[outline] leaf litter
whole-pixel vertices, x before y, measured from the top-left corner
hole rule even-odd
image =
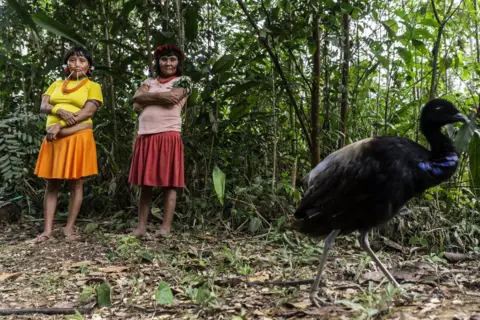
[[[461,255],[446,254],[444,259],[432,259],[431,255],[411,255],[405,250],[380,251],[381,258],[406,290],[416,298],[410,303],[399,303],[392,288],[369,258],[359,249],[345,244],[352,241],[347,237],[337,242],[328,261],[325,271],[326,285],[322,290],[337,301],[332,305],[316,308],[312,306],[308,297],[311,284],[307,281],[314,278],[322,250],[322,243],[289,233],[285,234],[273,233],[258,237],[230,234],[207,234],[178,231],[168,238],[140,240],[124,234],[107,233],[97,228],[94,234],[86,234],[77,242],[65,241],[59,236],[37,246],[31,242],[38,230],[26,221],[16,226],[0,227],[0,319],[252,319],[365,319],[369,318],[394,319],[480,319],[480,263],[478,257],[466,259]],[[1,315],[2,309],[63,308],[74,310],[71,315],[47,315],[41,314]]]

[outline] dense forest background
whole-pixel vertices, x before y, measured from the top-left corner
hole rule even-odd
[[[138,190],[127,183],[131,152],[135,137],[137,116],[133,111],[131,98],[139,85],[150,73],[153,47],[163,43],[175,43],[187,53],[184,73],[193,79],[195,88],[186,108],[183,131],[186,157],[186,188],[177,202],[177,222],[181,225],[258,232],[283,229],[304,189],[302,179],[314,165],[330,153],[351,142],[377,135],[405,136],[426,145],[418,127],[418,118],[422,104],[434,97],[443,97],[455,103],[461,111],[474,119],[478,111],[480,62],[479,16],[477,0],[414,1],[312,0],[188,0],[108,0],[104,1],[4,0],[0,4],[0,194],[4,200],[23,196],[18,202],[26,217],[41,217],[44,182],[33,175],[37,154],[45,132],[45,118],[38,112],[41,95],[52,81],[63,77],[61,56],[73,43],[81,44],[93,50],[96,69],[92,78],[102,85],[105,103],[94,118],[100,173],[86,182],[81,216],[115,221],[115,228],[126,228],[136,215]],[[448,246],[463,251],[480,251],[480,216],[478,205],[480,174],[480,132],[473,120],[468,126],[446,128],[462,156],[461,166],[454,178],[408,204],[411,214],[396,219],[390,227],[381,231],[398,241],[439,251]],[[159,190],[151,212],[161,217],[162,198]],[[59,216],[65,211],[68,196],[64,193],[60,200]]]

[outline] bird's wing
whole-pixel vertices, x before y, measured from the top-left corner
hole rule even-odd
[[[381,205],[389,206],[384,200],[394,198],[394,192],[403,192],[405,183],[412,180],[412,172],[411,167],[414,163],[407,163],[408,159],[399,152],[402,146],[398,144],[398,139],[388,143],[380,143],[374,139],[365,139],[339,150],[328,157],[310,172],[309,187],[295,213],[295,218],[310,218],[320,215],[328,215],[329,219],[349,218],[353,212],[363,209],[356,207],[360,204],[371,204],[377,202]],[[381,188],[388,183],[392,188]]]

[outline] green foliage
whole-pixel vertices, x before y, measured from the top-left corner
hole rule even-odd
[[[168,283],[164,282],[160,282],[158,286],[155,294],[155,298],[157,303],[163,305],[169,305],[173,304],[173,298],[174,300],[173,294],[170,288],[169,287]]]
[[[109,285],[107,284],[101,284],[97,286],[96,285],[95,291],[96,289],[97,301],[99,307],[106,307],[111,305],[111,290]]]
[[[205,230],[216,227],[260,233],[271,228],[284,228],[305,188],[300,181],[311,168],[311,151],[306,140],[313,130],[312,110],[314,69],[312,63],[316,45],[312,32],[313,17],[320,22],[319,137],[321,159],[337,149],[340,137],[345,135],[347,143],[377,135],[401,135],[427,145],[418,128],[418,118],[432,83],[436,83],[435,95],[453,100],[465,114],[470,107],[478,107],[478,76],[480,72],[474,28],[477,18],[473,2],[465,2],[441,28],[430,4],[408,1],[339,3],[334,1],[283,1],[245,2],[246,12],[240,9],[236,1],[183,1],[180,10],[182,26],[175,5],[164,6],[162,2],[136,0],[103,2],[28,1],[8,0],[2,7],[0,38],[0,172],[0,194],[24,195],[19,203],[33,215],[40,215],[44,182],[33,175],[40,144],[44,136],[45,119],[37,113],[41,95],[51,82],[62,77],[61,56],[73,43],[85,44],[93,51],[96,68],[93,79],[101,84],[106,102],[93,117],[100,173],[86,180],[82,212],[115,220],[108,228],[115,232],[128,228],[138,204],[139,188],[129,186],[127,182],[138,116],[132,111],[131,97],[147,74],[147,23],[151,51],[159,42],[177,43],[185,49],[184,73],[193,80],[193,89],[186,108],[182,137],[185,146],[186,190],[179,199],[176,209],[182,224],[200,225]],[[416,215],[417,220],[397,219],[406,228],[400,233],[390,233],[406,243],[411,239],[423,240],[436,249],[459,244],[467,251],[479,246],[473,240],[480,222],[476,189],[478,177],[478,139],[473,122],[458,129],[448,128],[462,156],[462,167],[452,181],[412,202],[412,211],[424,212],[423,206],[429,209],[425,215]],[[131,239],[123,239],[110,257],[151,261],[154,257]],[[347,90],[349,101],[345,132],[341,132],[340,96]],[[351,50],[348,85],[342,86],[343,53],[347,44]],[[438,73],[432,80],[432,51],[439,34],[442,40],[439,48]],[[343,43],[342,14],[350,15],[350,42]],[[153,208],[162,208],[161,193],[156,191]],[[68,196],[60,197],[60,211],[67,205]],[[440,17],[448,17],[447,8],[438,7]],[[90,224],[87,231],[97,233],[101,230]],[[261,40],[250,21],[259,29]]]

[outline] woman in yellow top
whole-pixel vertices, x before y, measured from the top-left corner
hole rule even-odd
[[[36,244],[50,239],[53,227],[53,220],[57,204],[57,199],[61,186],[62,180],[68,180],[70,195],[68,220],[63,232],[66,238],[75,238],[74,224],[83,200],[83,178],[98,173],[96,147],[93,132],[93,124],[91,118],[104,101],[100,85],[88,78],[93,69],[93,62],[91,53],[84,48],[76,46],[70,49],[64,56],[65,71],[68,76],[66,80],[59,80],[54,82],[43,95],[40,112],[47,114],[47,134],[42,144],[35,169],[35,173],[38,177],[45,178],[47,182],[44,200],[44,232],[35,239]]]

